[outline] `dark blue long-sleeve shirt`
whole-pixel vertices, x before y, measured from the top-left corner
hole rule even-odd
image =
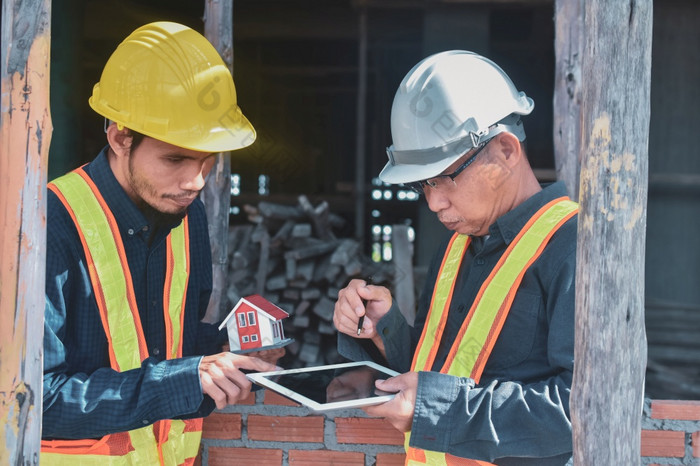
[[[541,255],[526,271],[501,332],[484,369],[479,385],[472,379],[438,373],[481,286],[508,246],[531,217],[549,201],[566,195],[565,186],[560,182],[547,187],[498,219],[489,229],[489,236],[483,241],[474,241],[465,255],[458,274],[444,332],[432,372],[419,372],[416,402],[410,441],[411,446],[427,450],[446,452],[457,456],[493,462],[498,465],[545,466],[567,464],[571,459],[572,441],[569,402],[574,362],[575,286],[577,217],[571,218],[555,233]],[[426,319],[441,262],[451,235],[444,239],[434,255],[417,309],[414,327],[409,327],[395,303],[376,326],[384,342],[388,366],[400,372],[408,371]],[[352,360],[369,358],[373,354],[367,342],[339,334],[339,352]]]
[[[109,167],[105,149],[85,169],[100,191],[115,216],[127,255],[143,330],[150,355],[138,369],[117,372],[110,368],[107,340],[93,292],[82,245],[72,219],[54,192],[48,191],[47,208],[47,263],[44,335],[43,439],[97,438],[109,433],[125,431],[145,426],[161,419],[207,416],[214,408],[213,400],[203,395],[198,373],[201,355],[218,352],[227,337],[213,325],[200,322],[207,308],[212,286],[212,267],[206,216],[202,202],[197,199],[188,209],[191,260],[184,320],[183,359],[165,360],[165,328],[163,308],[163,291],[165,276],[166,237],[172,227],[149,222],[120,186]]]

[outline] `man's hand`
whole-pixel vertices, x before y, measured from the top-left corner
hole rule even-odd
[[[338,331],[355,338],[371,338],[383,353],[383,344],[376,330],[376,324],[390,309],[392,302],[391,292],[386,288],[381,286],[368,285],[364,280],[354,279],[349,283],[347,287],[339,291],[337,301],[335,305],[333,320],[335,326]],[[365,316],[361,334],[357,334],[359,320],[361,316]],[[366,300],[366,306],[362,301]]]
[[[393,399],[383,404],[364,407],[363,409],[368,415],[376,417],[383,417],[398,430],[402,432],[407,432],[411,430],[415,406],[418,381],[418,372],[409,372],[384,380],[378,380],[375,384],[376,388],[386,392],[398,393]]]
[[[261,359],[225,352],[214,355],[204,357],[199,366],[199,374],[204,394],[209,395],[215,402],[218,409],[222,409],[227,405],[235,403],[249,395],[252,384],[240,369],[263,372],[276,370],[276,366]]]
[[[286,355],[286,351],[284,347],[279,348],[269,349],[253,352],[247,353],[248,356],[255,357],[262,360],[272,364],[277,364],[279,360]]]

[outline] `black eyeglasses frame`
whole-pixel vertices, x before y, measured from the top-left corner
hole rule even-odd
[[[473,155],[451,173],[447,174],[440,174],[427,179],[406,183],[403,184],[419,194],[423,194],[426,185],[434,189],[439,185],[434,180],[437,178],[449,178],[454,184],[456,177],[475,161],[476,158],[479,154],[488,144],[488,143],[495,138],[491,137],[477,146],[476,150]]]

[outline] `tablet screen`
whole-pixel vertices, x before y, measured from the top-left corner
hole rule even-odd
[[[375,381],[379,379],[386,379],[399,373],[373,363],[365,361],[283,371],[267,373],[248,374],[252,380],[313,409],[318,410],[362,406],[384,402],[392,398],[395,394],[379,391],[375,386]]]

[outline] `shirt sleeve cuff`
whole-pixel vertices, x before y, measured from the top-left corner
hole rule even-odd
[[[418,384],[415,407],[410,440],[410,446],[426,450],[445,452],[449,450],[451,438],[451,430],[454,426],[455,404],[460,390],[464,389],[465,384],[473,386],[473,380],[461,378],[435,372],[419,371]]]
[[[377,325],[377,331],[381,336],[383,342],[387,360],[390,367],[402,373],[410,370],[411,363],[413,356],[411,345],[409,343],[411,340],[410,329],[403,315],[394,300],[388,313],[381,318]]]
[[[188,357],[170,360],[165,364],[166,368],[159,383],[161,392],[170,394],[177,393],[179,396],[170,396],[171,410],[181,416],[198,411],[203,402],[203,394],[198,370],[202,357],[199,356],[195,357]]]

